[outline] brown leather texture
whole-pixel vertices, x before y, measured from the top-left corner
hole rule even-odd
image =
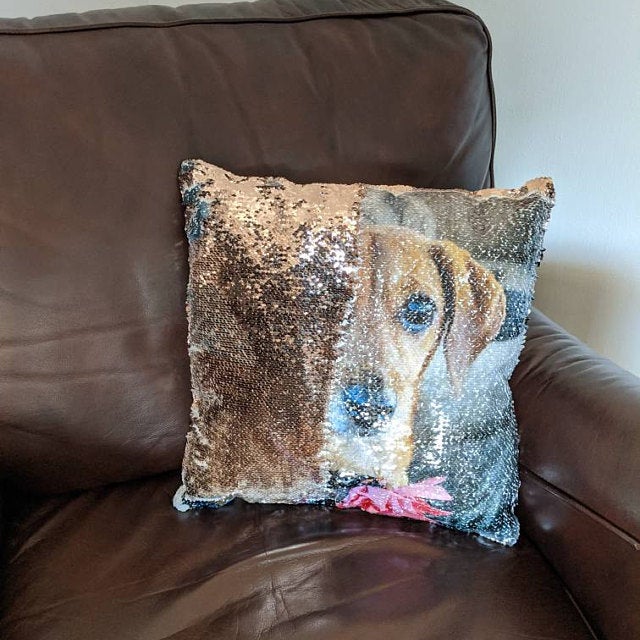
[[[571,640],[593,637],[563,588],[562,578],[600,636],[615,640],[640,637],[638,454],[638,381],[593,354],[537,313],[532,318],[527,346],[512,385],[522,429],[523,488],[520,515],[528,535],[554,565],[560,579],[526,538],[510,549],[426,524],[312,507],[250,505],[239,501],[218,511],[176,512],[169,505],[179,479],[175,471],[181,460],[190,403],[185,318],[186,250],[176,177],[180,160],[197,156],[243,175],[282,175],[296,181],[356,182],[477,189],[491,184],[495,118],[489,65],[491,46],[484,24],[472,13],[438,0],[260,0],[256,3],[125,9],[27,20],[0,20],[0,76],[2,151],[0,155],[0,479],[11,480],[4,512],[0,637],[10,640],[263,638],[546,639]],[[16,488],[45,493],[93,488],[57,496],[24,497]],[[102,488],[96,486],[146,475],[151,477]]]
[[[592,637],[550,567],[525,539],[512,549],[428,524],[310,506],[250,505],[239,500],[220,509],[180,513],[168,507],[179,478],[175,472],[157,477],[68,496],[42,498],[17,519],[8,552],[7,581],[0,635],[5,640],[199,640],[203,638],[255,640],[316,639],[488,640],[544,637],[548,640],[586,640]]]
[[[490,185],[494,129],[493,97],[489,71],[490,41],[483,23],[470,12],[436,0],[260,0],[254,3],[182,7],[146,7],[26,20],[0,20],[0,94],[12,97],[0,101],[2,199],[0,203],[0,474],[33,491],[57,492],[101,485],[179,467],[190,406],[185,314],[186,246],[177,187],[177,169],[182,158],[200,157],[243,175],[282,175],[295,181],[360,182],[474,189]]]
[[[521,430],[521,476],[522,482],[520,516],[525,531],[555,567],[598,634],[609,640],[629,640],[640,636],[640,380],[589,349],[539,312],[534,312],[530,321],[527,342],[512,381],[515,404]]]

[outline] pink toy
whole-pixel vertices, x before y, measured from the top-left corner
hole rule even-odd
[[[441,477],[434,477],[414,484],[390,489],[368,485],[360,485],[351,489],[345,499],[335,505],[340,509],[359,508],[367,512],[395,517],[406,517],[421,520],[428,520],[434,516],[446,516],[452,513],[431,506],[425,500],[430,499],[446,501],[453,499],[449,493],[440,485],[447,478]]]

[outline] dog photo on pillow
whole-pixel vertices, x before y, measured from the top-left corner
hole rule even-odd
[[[188,337],[193,401],[183,465],[183,482],[174,499],[175,507],[220,506],[237,497],[253,502],[324,503],[386,515],[432,521],[511,545],[518,539],[518,524],[514,511],[517,494],[517,429],[508,382],[523,344],[544,231],[555,197],[550,179],[533,180],[518,190],[436,190],[354,184],[295,184],[279,177],[242,177],[196,159],[181,164],[180,185],[186,218],[190,269],[187,295]]]

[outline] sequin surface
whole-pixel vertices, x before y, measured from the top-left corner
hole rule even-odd
[[[241,177],[196,159],[181,164],[180,185],[186,216],[190,270],[187,299],[193,403],[183,467],[183,483],[174,500],[175,507],[219,506],[237,497],[256,502],[324,502],[390,515],[424,518],[512,545],[518,537],[518,524],[513,512],[517,495],[517,429],[508,382],[522,346],[545,229],[555,197],[550,179],[537,179],[514,191],[425,190],[408,187],[323,184],[297,185],[279,177]]]

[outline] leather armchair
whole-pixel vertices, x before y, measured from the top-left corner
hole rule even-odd
[[[521,541],[511,549],[425,523],[305,506],[232,504],[216,511],[178,512],[172,509],[190,404],[185,314],[186,252],[176,180],[179,161],[198,156],[242,174],[281,174],[298,181],[346,181],[476,189],[492,185],[495,112],[490,67],[491,42],[483,22],[471,12],[441,0],[260,0],[254,3],[136,8],[24,20],[0,20],[0,176],[0,478],[2,483],[0,637],[7,640],[137,640],[385,638],[487,640],[524,638],[629,640],[640,637],[640,497],[637,462],[640,452],[640,380],[595,354],[537,311],[531,319],[528,340],[512,383],[522,435]]]
[[[589,349],[539,312],[535,312],[530,321],[526,346],[511,383],[521,431],[521,478],[522,482],[520,516],[524,530],[554,567],[601,637],[632,638],[637,636],[640,625],[640,478],[638,471],[640,456],[640,380]]]

